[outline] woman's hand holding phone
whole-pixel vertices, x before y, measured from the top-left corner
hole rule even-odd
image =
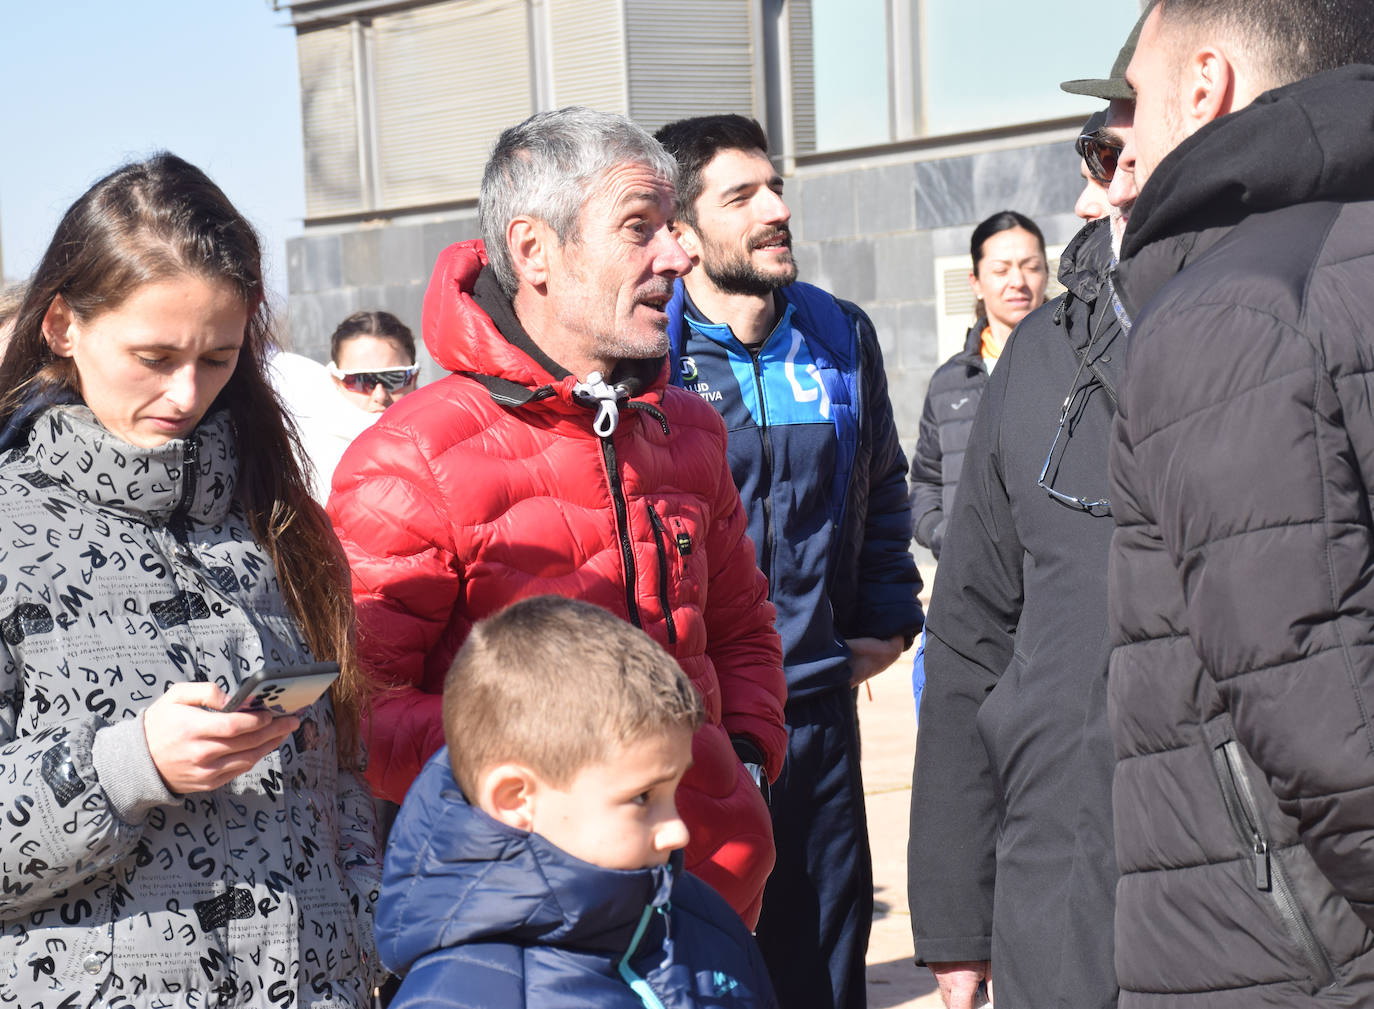
[[[251,769],[263,757],[277,748],[301,723],[296,715],[277,716],[265,710],[220,711],[228,698],[216,684],[208,682],[175,683],[144,712],[144,733],[153,762],[171,792],[183,794],[213,790]]]

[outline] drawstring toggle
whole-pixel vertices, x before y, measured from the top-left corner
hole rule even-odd
[[[574,398],[585,405],[597,405],[597,412],[593,425],[593,429],[597,435],[604,438],[611,436],[617,427],[619,418],[618,399],[625,392],[607,384],[598,370],[588,374],[585,382],[578,382],[573,389]]]

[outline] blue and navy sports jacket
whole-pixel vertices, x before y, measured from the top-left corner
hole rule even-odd
[[[391,1009],[752,1009],[778,1009],[760,952],[740,918],[710,886],[682,870],[679,852],[669,865],[631,871],[603,869],[575,858],[538,835],[507,826],[469,804],[452,775],[446,746],[428,761],[408,793],[391,832],[376,919],[377,946],[386,967],[405,977]]]
[[[920,579],[909,552],[910,528],[905,461],[893,419],[881,354],[872,324],[860,308],[803,282],[782,288],[783,310],[778,323],[754,355],[723,325],[710,323],[694,308],[680,280],[668,308],[672,380],[701,396],[721,413],[729,432],[728,454],[734,478],[749,515],[749,530],[776,609],[790,699],[849,684],[847,637],[904,637],[909,643],[921,629]]]

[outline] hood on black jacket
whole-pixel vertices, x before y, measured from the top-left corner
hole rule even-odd
[[[1211,122],[1184,141],[1159,164],[1143,189],[1133,209],[1123,243],[1122,260],[1128,259],[1150,244],[1169,237],[1234,224],[1248,215],[1310,201],[1374,199],[1374,65],[1353,65],[1330,71],[1263,93],[1251,105]]]
[[[1094,302],[1112,264],[1111,221],[1105,217],[1087,223],[1073,236],[1061,255],[1057,277],[1060,283],[1079,301]]]

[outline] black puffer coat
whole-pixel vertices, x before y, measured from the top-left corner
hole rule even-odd
[[[964,348],[935,370],[929,383],[910,471],[910,497],[913,532],[918,543],[929,548],[938,560],[941,554],[946,526],[961,472],[970,430],[989,376],[981,354],[982,334],[987,325],[986,319],[980,318],[968,332]]]
[[[1114,786],[1119,881],[1116,956],[1123,1007],[1369,1006],[1374,1002],[1374,527],[1370,508],[1374,450],[1374,67],[1348,67],[1277,90],[1192,135],[1161,163],[1137,202],[1118,280],[1134,329],[1112,453],[1113,505],[1119,527],[1111,550],[1110,601],[1115,647],[1110,666],[1109,711],[1118,757]]]
[[[1111,944],[1112,892],[1115,882],[1110,816],[1111,753],[1105,725],[1107,555],[1114,524],[1105,508],[1081,511],[1055,500],[1036,483],[1055,434],[1063,400],[1073,389],[1072,407],[1055,452],[1050,487],[1090,501],[1106,498],[1108,445],[1125,348],[1120,324],[1101,290],[1111,259],[1109,224],[1103,220],[1082,229],[1062,256],[1060,276],[1070,293],[1032,313],[1018,326],[991,378],[969,440],[965,468],[933,590],[913,794],[908,875],[916,954],[924,962],[992,959],[997,1004],[1101,1009],[1115,1002]],[[1084,752],[1085,728],[1099,745]]]

